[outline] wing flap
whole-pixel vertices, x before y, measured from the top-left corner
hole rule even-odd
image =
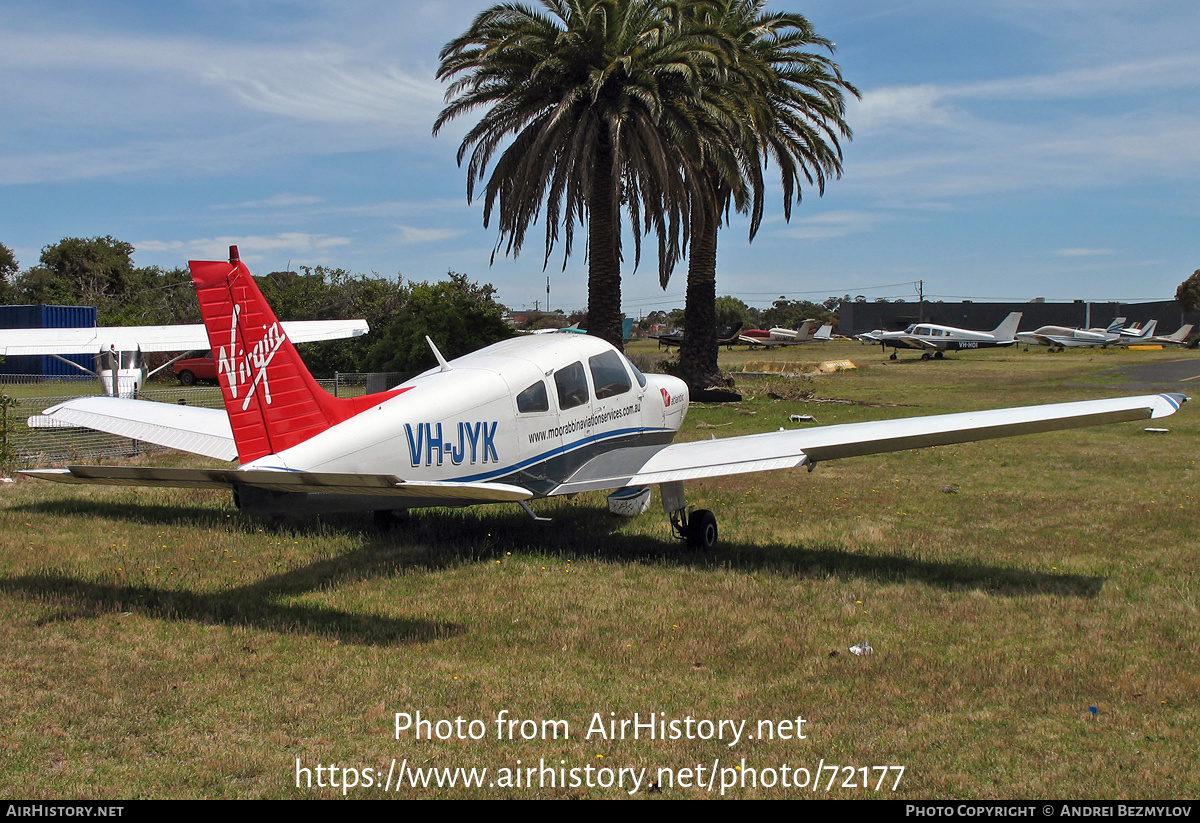
[[[856,423],[649,447],[629,448],[603,454],[585,464],[551,492],[561,494],[797,467],[818,461],[1029,434],[1101,424],[1162,417],[1172,414],[1188,399],[1180,394],[1156,395]]]
[[[902,335],[894,338],[894,342],[901,344],[905,347],[913,349],[934,351],[940,348],[929,340],[924,338],[910,335]]]

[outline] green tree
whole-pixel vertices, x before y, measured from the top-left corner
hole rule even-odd
[[[19,270],[19,264],[12,250],[3,244],[0,244],[0,303],[10,303],[14,278]]]
[[[404,307],[380,331],[365,360],[364,369],[414,374],[437,364],[425,338],[428,334],[448,360],[511,336],[514,330],[502,319],[503,309],[495,300],[494,286],[473,284],[464,274],[449,272],[447,280],[432,284],[424,282],[411,284],[406,288]]]
[[[717,230],[731,205],[750,214],[749,238],[754,239],[762,220],[764,187],[761,170],[771,160],[779,167],[785,218],[790,220],[792,200],[800,201],[802,184],[815,185],[821,195],[827,179],[841,175],[840,139],[852,137],[845,119],[845,94],[859,95],[831,58],[834,44],[816,34],[810,22],[800,14],[765,12],[765,0],[712,0],[685,4],[681,25],[700,35],[716,37],[723,57],[709,66],[702,91],[693,98],[704,135],[695,143],[702,151],[689,158],[688,170],[700,195],[690,210],[688,277],[685,324],[688,331],[680,351],[680,374],[696,389],[718,379],[715,311]]]
[[[1180,284],[1175,295],[1176,300],[1185,314],[1195,310],[1200,304],[1200,269],[1196,269],[1193,274]]]
[[[832,321],[833,314],[826,306],[808,301],[793,301],[782,298],[773,302],[772,307],[761,313],[764,327],[774,327],[797,328],[800,322],[811,319],[823,324]]]
[[[745,329],[751,327],[751,312],[747,304],[740,300],[731,296],[724,296],[716,299],[715,304],[715,328],[721,329],[738,325]]]
[[[638,260],[642,232],[653,232],[658,237],[660,277],[664,277],[679,256],[687,199],[680,156],[694,138],[687,98],[694,91],[702,63],[712,58],[712,47],[670,25],[667,5],[653,0],[541,0],[542,12],[517,4],[496,5],[480,14],[465,34],[443,47],[438,78],[454,80],[447,93],[448,104],[434,124],[435,135],[449,121],[479,109],[485,112],[460,145],[459,163],[468,155],[468,200],[485,177],[485,226],[496,207],[500,236],[496,249],[519,254],[528,228],[546,212],[546,262],[563,231],[564,255],[570,255],[575,225],[586,223],[589,273],[587,330],[622,347],[621,280],[621,206],[629,212]],[[512,139],[497,159],[502,144]]]
[[[199,322],[198,306],[188,273],[181,269],[164,270],[158,267],[135,268],[131,256],[135,248],[129,243],[107,236],[91,238],[67,238],[43,248],[39,264],[19,274],[13,284],[12,299],[27,303],[95,306],[100,325],[165,324]]]
[[[362,371],[380,330],[386,328],[405,308],[408,292],[399,281],[352,273],[342,268],[300,266],[299,271],[272,272],[255,280],[280,320],[306,320],[365,319],[373,332],[361,337],[303,344],[300,352],[313,374],[328,376],[336,372]]]
[[[133,245],[110,236],[89,238],[65,238],[58,243],[44,247],[40,259],[41,265],[52,272],[60,292],[81,302],[97,306],[129,294],[134,284]]]

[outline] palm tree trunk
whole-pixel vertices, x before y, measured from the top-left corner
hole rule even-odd
[[[690,230],[688,270],[684,324],[685,331],[680,351],[680,374],[693,392],[722,382],[718,365],[718,347],[716,335],[715,285],[717,236],[719,225],[719,217],[712,208],[698,209],[693,212]]]
[[[587,330],[590,334],[603,338],[623,352],[623,335],[621,305],[620,236],[618,176],[614,174],[612,151],[608,129],[602,129],[588,202],[588,255],[589,265]]]

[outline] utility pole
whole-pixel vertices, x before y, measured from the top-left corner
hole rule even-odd
[[[916,284],[919,298],[919,312],[918,323],[924,323],[924,309],[923,286],[923,280],[919,280]]]

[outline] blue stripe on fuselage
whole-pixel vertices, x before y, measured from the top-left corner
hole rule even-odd
[[[573,451],[599,441],[637,434],[649,435],[666,432],[673,433],[677,430],[666,428],[627,428],[594,435],[542,453],[516,464],[483,473],[453,478],[449,482],[470,482],[483,481],[518,472],[527,467]]]

